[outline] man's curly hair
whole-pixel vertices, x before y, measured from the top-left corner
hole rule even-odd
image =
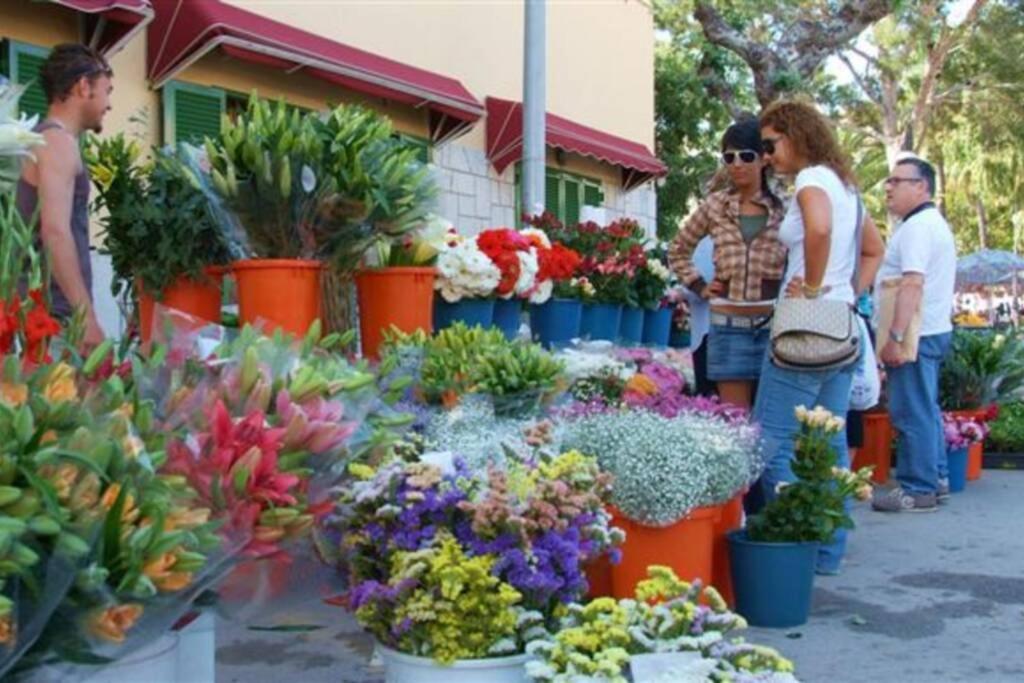
[[[824,165],[830,167],[848,186],[856,186],[856,180],[852,171],[849,159],[840,147],[832,124],[815,106],[807,102],[792,100],[784,100],[771,103],[760,115],[760,127],[770,127],[786,136],[796,153],[812,165]]]
[[[79,44],[60,44],[53,49],[40,69],[40,78],[42,87],[49,103],[66,100],[74,87],[82,77],[86,77],[92,83],[103,74],[112,78],[113,72],[104,56],[95,49]]]

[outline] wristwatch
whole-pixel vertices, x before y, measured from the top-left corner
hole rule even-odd
[[[889,335],[891,340],[898,344],[903,344],[905,337],[905,333],[899,333],[894,330],[890,330]]]

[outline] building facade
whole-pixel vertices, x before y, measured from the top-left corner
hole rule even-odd
[[[517,222],[523,58],[523,3],[504,0],[403,0],[399,2],[228,0],[6,0],[0,4],[1,73],[16,82],[31,83],[49,48],[64,41],[91,42],[108,52],[115,75],[113,106],[104,133],[125,132],[153,145],[198,139],[219,129],[221,115],[243,105],[250,92],[314,110],[338,103],[360,103],[392,118],[396,131],[434,165],[441,192],[437,211],[466,233]],[[547,81],[548,137],[547,208],[569,223],[591,215],[603,220],[634,217],[653,235],[656,223],[656,180],[665,168],[652,154],[654,134],[654,27],[648,0],[547,1]],[[27,111],[37,111],[45,104],[37,82],[22,101]],[[116,325],[108,303],[104,304],[106,325]],[[101,276],[110,269],[99,259],[96,265]]]

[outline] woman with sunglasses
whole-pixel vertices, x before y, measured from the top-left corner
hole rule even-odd
[[[760,118],[765,158],[777,174],[795,178],[795,193],[780,227],[780,238],[790,251],[785,279],[785,297],[838,299],[853,307],[857,296],[872,283],[885,251],[881,236],[867,212],[858,213],[859,196],[848,159],[841,150],[831,124],[812,104],[782,100],[769,105]],[[780,483],[792,481],[793,435],[799,431],[794,408],[822,406],[843,419],[847,415],[855,363],[836,370],[799,370],[776,367],[766,354],[753,415],[761,425],[767,466],[762,478],[763,493],[770,500]],[[832,543],[819,548],[816,570],[822,574],[837,574],[845,550],[846,530],[839,530]],[[845,428],[832,438],[841,468],[849,466]],[[861,216],[862,235],[860,245],[856,241],[858,216]],[[852,282],[856,270],[859,279],[856,285]]]
[[[779,239],[778,228],[783,216],[783,205],[768,187],[758,120],[750,119],[733,124],[726,130],[721,143],[723,171],[716,177],[728,179],[728,187],[710,194],[681,228],[670,248],[670,264],[682,283],[699,296],[710,301],[711,325],[707,342],[707,373],[709,379],[716,382],[722,401],[750,408],[755,383],[759,376],[768,341],[768,325],[774,301],[779,292],[786,258],[785,249]],[[714,281],[704,282],[693,261],[694,248],[706,234],[713,240]]]

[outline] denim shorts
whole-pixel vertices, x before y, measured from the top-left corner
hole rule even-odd
[[[719,325],[711,325],[708,339],[707,362],[707,374],[709,379],[715,381],[740,381],[757,380],[760,376],[770,336],[770,324],[756,329]]]

